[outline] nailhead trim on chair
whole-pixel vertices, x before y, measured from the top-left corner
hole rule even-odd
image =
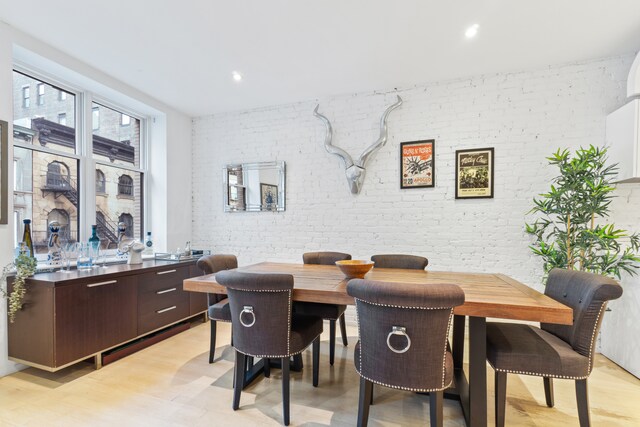
[[[580,380],[588,378],[590,374],[592,365],[593,345],[595,341],[596,331],[596,326],[603,312],[606,307],[606,303],[603,303],[596,319],[592,333],[588,361],[588,372],[586,376],[565,376],[554,374],[537,373],[525,371],[521,371],[501,369],[496,368],[489,362],[495,371],[508,373],[521,374],[525,375],[547,377],[563,379]]]
[[[303,352],[308,348],[308,346],[297,352],[284,355],[257,355],[245,353],[236,349],[236,351],[238,351],[243,354],[250,356],[261,358],[281,358],[294,356]],[[319,333],[312,341],[312,342],[316,340],[320,335]]]
[[[408,306],[404,306],[396,305],[384,304],[376,303],[368,301],[361,300],[357,298],[354,298],[354,300],[359,301],[365,302],[365,303],[378,306],[389,307],[408,309],[412,309],[433,310],[440,310],[450,308],[452,307],[430,307]]]
[[[429,389],[416,389],[408,387],[402,387],[388,384],[373,380],[363,375],[360,369],[356,369],[359,375],[367,380],[377,384],[396,389],[418,392],[427,392],[444,390],[450,386],[453,381],[453,377],[449,384],[445,385],[446,367],[446,357],[447,341],[452,320],[453,314],[453,308],[449,307],[436,308],[430,307],[406,307],[402,306],[373,303],[356,298],[354,298],[356,305],[356,317],[358,328],[358,337],[361,338],[360,327],[360,322],[357,315],[358,311],[357,309],[358,303],[372,304],[372,305],[388,307],[416,309],[431,310],[450,308],[450,312],[446,335],[445,336],[443,359],[443,370],[442,382],[443,386],[441,388]],[[363,351],[361,345],[359,356],[359,367],[362,367],[362,355]]]
[[[600,318],[606,307],[606,303],[603,303],[601,307],[595,322],[592,334],[589,350],[588,371],[589,375],[592,369],[592,363],[593,347],[595,339],[596,332],[596,328],[598,324]]]

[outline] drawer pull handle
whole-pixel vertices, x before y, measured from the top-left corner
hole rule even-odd
[[[176,270],[174,269],[172,270],[170,270],[158,272],[155,274],[160,275],[167,274],[176,272]]]
[[[89,288],[101,286],[117,283],[117,280],[112,280],[110,281],[99,282],[97,283],[87,284],[86,286]]]
[[[174,287],[175,288],[170,288],[165,290],[159,291],[156,292],[157,295],[163,294],[175,291],[178,289]]]
[[[157,314],[159,314],[170,311],[177,308],[177,306],[172,306],[170,307],[156,311]]]

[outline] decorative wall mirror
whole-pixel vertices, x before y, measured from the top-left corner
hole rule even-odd
[[[8,224],[8,123],[5,121],[0,121],[0,224]]]
[[[272,211],[285,211],[285,161],[275,161],[273,162],[265,162],[234,164],[227,165],[223,170],[223,182],[224,212],[236,212],[247,211],[251,212]]]

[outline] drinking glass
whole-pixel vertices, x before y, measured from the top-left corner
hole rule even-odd
[[[97,264],[98,264],[100,268],[107,268],[106,263],[107,257],[107,253],[106,249],[102,249],[98,248],[98,253]]]
[[[93,248],[91,244],[87,243],[77,243],[78,250],[77,267],[78,270],[86,270],[91,269],[92,265],[92,254]]]
[[[78,252],[77,243],[67,243],[62,245],[61,249],[62,253],[64,266],[67,268],[60,271],[66,273],[71,273],[70,267],[72,261],[77,260],[78,256]]]

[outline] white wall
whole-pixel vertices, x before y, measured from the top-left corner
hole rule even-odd
[[[191,144],[191,119],[187,116],[89,66],[5,24],[0,21],[0,94],[0,118],[11,123],[13,115],[12,106],[12,72],[14,55],[30,62],[32,66],[42,69],[63,80],[72,81],[86,89],[113,101],[128,104],[132,108],[155,119],[150,128],[150,169],[148,190],[150,199],[149,214],[151,229],[156,239],[156,251],[181,246],[190,238],[191,209],[189,209],[191,197],[191,175],[186,166],[190,162]],[[7,359],[6,303],[0,304],[0,377],[15,370],[19,367]],[[0,225],[0,267],[11,261],[13,252],[13,218],[10,214],[8,225]],[[12,162],[9,162],[9,189],[13,188]],[[8,211],[12,212],[12,201],[10,196]],[[10,143],[9,158],[13,156]],[[9,132],[11,141],[12,129],[10,124]]]
[[[432,83],[399,90],[405,103],[389,117],[389,141],[370,163],[361,195],[351,196],[339,160],[323,150],[324,127],[312,114],[315,101],[210,116],[193,120],[193,233],[195,246],[237,254],[241,265],[267,260],[300,262],[303,251],[336,250],[364,259],[376,253],[392,252],[424,255],[430,259],[429,269],[505,273],[541,291],[541,262],[527,249],[531,241],[524,231],[525,215],[532,205],[532,197],[549,189],[549,179],[556,174],[545,158],[559,147],[572,148],[604,144],[606,115],[625,102],[627,76],[634,56],[630,55],[583,63],[555,66],[543,69]],[[287,210],[283,213],[222,213],[222,167],[227,163],[282,160],[287,162]],[[320,98],[320,111],[330,119],[334,129],[334,143],[356,156],[377,138],[380,115],[395,99],[395,93],[382,91]],[[490,200],[454,200],[454,150],[475,147],[495,147],[495,198]],[[399,190],[399,146],[400,142],[435,138],[435,164],[436,188]],[[614,217],[625,216],[627,226],[640,231],[637,214],[640,201],[640,187],[621,189]]]

